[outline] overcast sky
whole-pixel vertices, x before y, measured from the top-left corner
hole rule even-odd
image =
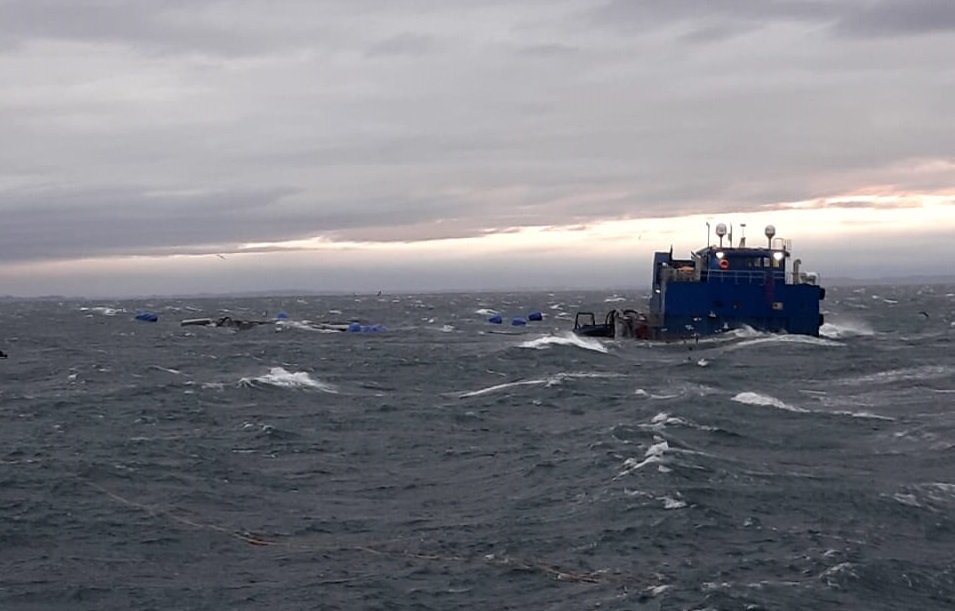
[[[647,285],[652,250],[701,248],[707,221],[745,223],[757,234],[772,221],[810,268],[841,276],[920,273],[925,253],[955,259],[955,3],[951,0],[327,0],[0,0],[0,294],[127,294],[298,288],[331,291]]]

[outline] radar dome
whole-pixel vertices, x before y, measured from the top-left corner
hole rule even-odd
[[[721,238],[727,234],[727,228],[724,223],[720,223],[716,225],[715,232],[717,236],[721,237]]]
[[[772,239],[775,235],[776,231],[774,226],[772,225],[767,225],[765,229],[765,233],[766,237]]]

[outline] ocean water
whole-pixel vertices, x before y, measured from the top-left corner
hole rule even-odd
[[[828,321],[820,339],[739,331],[697,344],[656,344],[576,338],[569,333],[574,311],[644,303],[640,293],[542,293],[13,302],[0,303],[0,391],[0,610],[416,609],[955,609],[955,287],[920,287],[830,287],[824,307]],[[246,331],[179,326],[180,319],[203,317],[272,318],[282,310],[289,318]],[[375,333],[322,333],[313,323],[357,320],[387,328]],[[508,319],[541,309],[545,319],[522,328],[487,324],[491,311]],[[157,312],[156,324],[133,319],[138,309]]]

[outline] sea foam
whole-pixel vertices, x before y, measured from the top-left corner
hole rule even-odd
[[[239,380],[239,384],[252,387],[265,385],[282,388],[291,388],[314,389],[329,393],[338,393],[337,389],[332,385],[313,378],[306,372],[290,372],[281,367],[272,367],[268,374],[256,377],[244,377]]]

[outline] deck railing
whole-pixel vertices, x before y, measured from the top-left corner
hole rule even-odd
[[[767,275],[767,270],[715,270],[711,269],[706,271],[706,282],[710,282],[742,284],[763,284]],[[686,271],[675,269],[665,269],[661,278],[666,282],[699,282],[702,278],[693,271]],[[777,281],[785,279],[784,271],[780,269],[771,272],[772,277]]]

